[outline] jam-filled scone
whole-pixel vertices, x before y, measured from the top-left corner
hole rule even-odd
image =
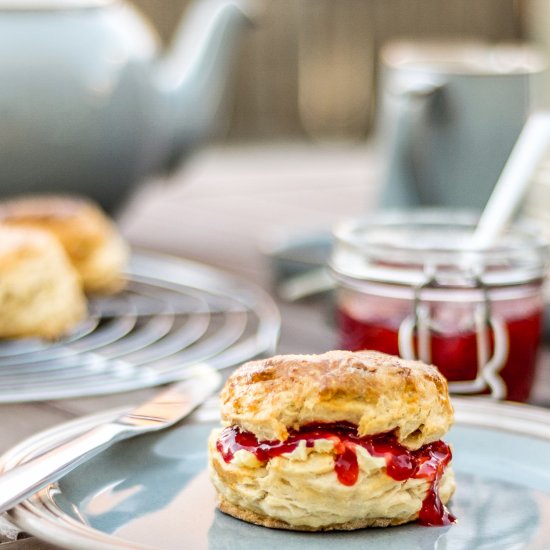
[[[231,375],[221,393],[221,412],[224,428],[213,432],[209,441],[209,468],[212,481],[217,491],[220,510],[243,520],[269,527],[307,531],[356,529],[365,527],[397,525],[415,520],[428,525],[446,525],[455,520],[445,507],[455,488],[450,449],[441,439],[453,422],[453,410],[449,400],[447,382],[435,367],[371,351],[354,352],[334,351],[319,355],[287,355],[246,363]]]
[[[86,302],[81,287],[78,275],[59,242],[47,232],[36,229],[0,226],[0,338],[39,337],[53,339],[60,337],[69,331],[82,320],[86,313]]]
[[[13,226],[33,227],[49,231],[60,241],[74,266],[79,273],[85,292],[109,293],[120,289],[124,283],[121,273],[127,263],[129,254],[127,246],[112,222],[97,205],[85,198],[53,195],[27,195],[0,202],[0,223]]]

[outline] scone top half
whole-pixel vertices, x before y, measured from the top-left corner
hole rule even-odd
[[[221,421],[227,426],[236,426],[255,435],[258,440],[286,440],[290,430],[298,430],[307,424],[346,422],[357,425],[359,436],[392,432],[403,446],[413,450],[442,438],[453,422],[453,410],[449,400],[447,382],[435,367],[416,361],[410,361],[373,351],[352,352],[344,351],[333,351],[318,355],[287,355],[246,363],[231,375],[221,393]]]

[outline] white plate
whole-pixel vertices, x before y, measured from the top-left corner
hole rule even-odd
[[[455,399],[456,424],[446,439],[453,444],[458,489],[449,507],[459,520],[453,527],[431,528],[413,524],[396,528],[363,530],[349,533],[299,533],[271,530],[242,522],[216,511],[214,495],[205,471],[207,434],[216,423],[181,424],[167,431],[123,442],[87,463],[10,512],[11,519],[27,532],[64,548],[105,549],[152,548],[159,550],[185,549],[258,549],[304,550],[330,546],[331,550],[376,549],[515,550],[519,549],[546,550],[550,545],[550,411],[527,406]],[[113,411],[65,424],[37,435],[20,444],[0,459],[0,469],[7,469],[65,439],[117,414]]]

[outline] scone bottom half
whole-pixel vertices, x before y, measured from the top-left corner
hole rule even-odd
[[[445,380],[435,367],[375,352],[332,351],[325,354],[280,356],[245,364],[231,375],[221,393],[222,429],[213,431],[209,443],[209,468],[212,481],[217,491],[220,510],[239,519],[274,528],[310,531],[340,530],[397,525],[417,520],[423,525],[440,526],[453,524],[455,519],[445,506],[455,490],[451,448],[440,439],[452,424],[453,416]]]

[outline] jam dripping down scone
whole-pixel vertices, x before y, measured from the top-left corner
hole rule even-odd
[[[220,510],[240,519],[268,527],[306,531],[349,530],[366,527],[398,525],[416,520],[425,525],[449,525],[455,520],[445,506],[455,490],[454,476],[450,466],[452,455],[449,446],[441,440],[453,422],[453,411],[449,399],[446,381],[435,367],[371,351],[354,352],[334,351],[319,355],[288,355],[247,363],[232,373],[221,393],[221,411],[224,428],[213,432],[209,441],[209,473],[217,492]]]

